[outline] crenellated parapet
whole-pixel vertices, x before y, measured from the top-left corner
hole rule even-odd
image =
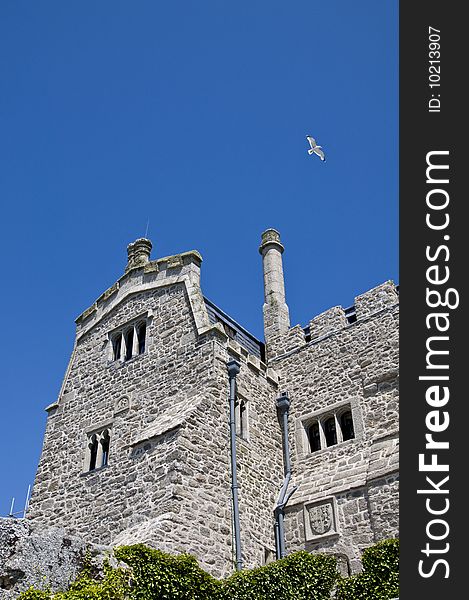
[[[355,310],[357,319],[362,319],[387,308],[391,307],[399,302],[398,287],[391,281],[386,282],[377,286],[355,298]]]
[[[307,328],[309,336],[309,341],[315,340],[333,332],[342,329],[348,325],[348,323],[344,308],[341,306],[335,306],[325,311],[311,320],[309,324],[309,328]]]
[[[296,350],[306,344],[306,339],[305,330],[300,325],[296,325],[291,328],[284,334],[279,334],[270,338],[270,339],[266,344],[266,353],[269,360]]]
[[[347,308],[340,306],[335,306],[314,317],[304,329],[299,324],[291,328],[284,334],[278,334],[267,342],[267,355],[270,360],[276,360],[289,353],[297,350],[307,345],[312,344],[346,329],[354,327],[359,323],[374,317],[379,318],[380,314],[396,307],[399,302],[398,286],[391,281],[387,281],[356,297],[353,305]]]
[[[336,331],[339,331],[356,322],[372,316],[399,303],[398,287],[391,281],[387,281],[356,297],[353,306],[344,309],[342,306],[336,306],[331,308],[312,319],[306,329],[308,341],[316,340]]]
[[[397,287],[392,281],[388,281],[356,297],[354,305],[348,308],[337,306],[331,308],[313,318],[304,330],[300,325],[290,327],[289,311],[286,301],[282,256],[284,248],[278,231],[271,228],[263,232],[259,250],[262,256],[264,283],[264,303],[263,307],[265,346],[267,361],[276,359],[305,345],[314,342],[352,325],[356,322],[370,317],[397,304],[399,300]]]

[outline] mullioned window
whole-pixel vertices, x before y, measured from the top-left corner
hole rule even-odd
[[[321,413],[315,415],[302,421],[302,426],[305,436],[305,449],[306,453],[313,453],[323,449],[337,445],[356,437],[353,414],[350,404],[346,404],[331,410],[330,408]]]
[[[85,452],[84,467],[83,472],[89,472],[107,466],[109,461],[111,434],[110,428],[109,427],[99,430],[88,434],[87,444]]]
[[[125,362],[130,360],[136,356],[144,354],[147,346],[147,318],[130,323],[115,330],[109,335],[110,339],[110,360]]]

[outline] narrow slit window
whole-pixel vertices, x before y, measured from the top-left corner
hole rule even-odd
[[[353,423],[352,415],[351,411],[345,411],[340,417],[340,424],[342,432],[342,437],[344,441],[355,438]]]
[[[326,443],[327,447],[337,444],[337,434],[336,429],[335,420],[334,416],[333,416],[326,419],[324,423],[324,434],[326,439]]]
[[[248,417],[247,402],[243,399],[237,398],[235,405],[235,416],[236,434],[242,438],[246,440],[248,439]]]
[[[240,436],[244,439],[248,438],[247,437],[247,411],[246,402],[242,399],[240,402]]]
[[[310,451],[313,452],[317,451],[321,449],[321,444],[320,435],[319,424],[317,421],[308,426],[307,432],[309,443]]]

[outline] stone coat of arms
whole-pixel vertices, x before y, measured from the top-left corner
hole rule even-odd
[[[328,503],[325,504],[313,506],[308,509],[309,520],[311,531],[313,535],[322,535],[327,533],[331,530],[333,523],[332,505]]]

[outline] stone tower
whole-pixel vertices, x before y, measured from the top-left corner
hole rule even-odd
[[[276,229],[263,232],[260,249],[263,264],[265,345],[204,296],[199,283],[202,258],[196,250],[151,260],[152,242],[142,238],[127,246],[128,260],[123,275],[77,318],[74,348],[57,401],[47,407],[48,421],[28,517],[35,527],[58,525],[86,540],[109,545],[144,542],[170,552],[194,553],[204,567],[219,577],[232,572],[234,563],[230,450],[228,361],[237,360],[235,415],[240,537],[244,567],[262,565],[277,552],[276,515],[281,511],[286,553],[299,549],[323,550],[339,556],[344,573],[358,570],[361,550],[384,537],[397,536],[398,432],[398,293],[390,281],[356,298],[352,308],[335,307],[311,320],[307,327],[290,326],[283,275],[282,256],[284,248]],[[287,419],[279,420],[275,400],[289,396]],[[288,477],[289,489],[287,505],[282,505],[282,491]]]
[[[105,544],[145,542],[170,552],[190,552],[199,557],[203,566],[219,576],[231,572],[233,561],[227,362],[234,357],[242,366],[237,379],[238,399],[238,478],[243,480],[239,493],[244,565],[260,565],[273,551],[272,508],[281,478],[281,442],[274,406],[278,380],[263,362],[263,345],[201,294],[200,281],[201,256],[196,250],[150,261],[151,241],[141,238],[128,246],[128,261],[123,275],[77,318],[75,344],[58,399],[47,408],[48,418],[44,443],[30,506],[29,518],[37,526],[59,525],[89,541]]]

